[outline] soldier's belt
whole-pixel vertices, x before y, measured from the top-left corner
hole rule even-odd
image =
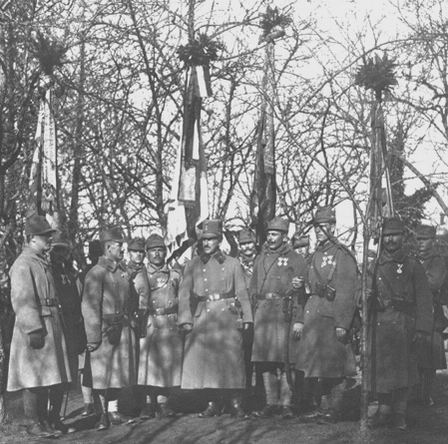
[[[130,324],[130,320],[129,316],[125,313],[115,313],[113,314],[103,314],[103,319],[106,324],[111,325],[115,325],[119,324],[123,326],[129,326]]]
[[[379,305],[384,308],[384,310],[389,307],[392,307],[393,309],[409,315],[411,316],[415,315],[415,311],[416,307],[414,303],[400,299],[392,299],[384,301]]]
[[[154,316],[161,316],[173,314],[177,314],[177,306],[174,306],[172,307],[158,308],[150,310],[150,314]]]
[[[259,298],[261,300],[268,300],[281,299],[282,297],[279,293],[269,292],[270,293],[265,293],[260,295]]]
[[[59,307],[60,306],[59,301],[55,298],[45,298],[41,300],[41,305],[44,306],[52,307],[53,306]]]
[[[195,295],[198,300],[201,301],[213,302],[222,300],[227,299],[234,298],[234,295],[231,293],[226,293],[222,294],[218,293],[212,293],[208,295]]]

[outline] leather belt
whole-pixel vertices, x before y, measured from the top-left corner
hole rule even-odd
[[[259,299],[263,300],[267,300],[282,299],[282,297],[280,294],[272,292],[268,292],[270,293],[265,293],[261,295],[260,295]]]
[[[212,293],[208,295],[200,296],[198,294],[197,298],[201,301],[214,302],[226,299],[234,298],[234,295],[230,293],[221,294],[219,293]]]
[[[173,314],[177,314],[177,306],[172,306],[174,307],[162,308],[156,308],[151,310],[150,313],[151,315],[156,316],[161,316]]]

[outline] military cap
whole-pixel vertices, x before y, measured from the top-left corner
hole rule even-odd
[[[416,235],[417,239],[434,239],[436,235],[436,228],[435,226],[425,225],[421,224],[423,225],[419,225],[416,229]]]
[[[89,257],[97,257],[102,255],[103,254],[103,250],[101,242],[98,240],[93,240],[89,242],[89,254],[88,252]]]
[[[71,249],[72,248],[72,244],[68,237],[66,233],[59,231],[58,230],[52,238],[52,246],[59,246],[66,247]]]
[[[283,218],[279,217],[274,217],[274,218],[270,220],[267,224],[267,226],[266,230],[269,231],[278,231],[282,232],[287,233],[289,229],[289,221]]]
[[[158,234],[154,234],[156,233],[150,235],[146,241],[146,249],[149,250],[149,249],[161,247],[166,248],[166,246],[163,237]]]
[[[53,229],[48,222],[45,217],[37,214],[33,214],[26,219],[25,224],[25,233],[30,236],[35,235],[40,235],[53,234],[58,230]]]
[[[323,207],[318,207],[316,210],[313,221],[315,225],[325,224],[326,223],[336,223],[336,219],[335,212],[334,208],[333,208],[329,206],[325,206]]]
[[[145,250],[145,240],[142,238],[134,238],[130,240],[128,244],[128,251],[140,251],[144,252]]]
[[[239,233],[238,238],[239,243],[241,244],[253,242],[255,243],[256,240],[255,235],[253,231],[247,228],[246,229],[242,229]]]
[[[292,241],[294,249],[295,248],[304,247],[308,247],[310,243],[310,239],[308,235],[302,236],[301,235],[299,232],[296,232],[293,236]]]
[[[119,242],[123,243],[125,240],[122,231],[120,227],[113,227],[102,230],[100,234],[100,241],[103,243],[108,241]]]
[[[403,234],[405,230],[404,224],[403,223],[400,219],[396,217],[391,217],[393,218],[385,218],[383,221],[382,234],[384,235]]]
[[[213,238],[218,237],[218,238],[222,237],[222,221],[218,219],[208,219],[204,221],[202,225],[202,229],[201,238]]]

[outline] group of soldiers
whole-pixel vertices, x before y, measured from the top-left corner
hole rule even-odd
[[[43,216],[33,215],[26,220],[26,246],[11,268],[11,301],[16,316],[11,347],[8,380],[8,391],[22,391],[29,432],[32,436],[55,437],[69,429],[61,420],[61,408],[66,388],[78,378],[79,356],[83,356],[82,381],[86,415],[98,410],[98,431],[123,422],[117,401],[123,388],[132,386],[142,398],[140,419],[175,415],[170,399],[173,388],[200,390],[208,405],[198,416],[205,418],[228,412],[237,418],[281,416],[290,419],[298,413],[307,417],[338,419],[348,379],[355,376],[357,370],[352,337],[360,326],[359,315],[361,281],[355,255],[335,238],[335,209],[324,207],[317,209],[313,219],[317,244],[313,254],[309,254],[309,238],[298,235],[288,239],[289,222],[277,216],[266,225],[266,242],[258,249],[253,231],[244,228],[239,234],[239,255],[233,258],[219,249],[223,236],[221,220],[204,221],[193,257],[183,266],[168,266],[166,241],[158,234],[126,240],[119,228],[104,229],[100,234],[98,257],[81,276],[72,268],[71,243],[62,233],[54,231]],[[378,400],[378,410],[370,421],[372,426],[392,425],[405,430],[407,404],[412,389],[419,383],[421,399],[431,405],[431,385],[437,368],[446,368],[442,332],[446,325],[440,298],[446,280],[447,266],[434,245],[435,227],[422,226],[417,229],[418,254],[412,254],[404,244],[405,227],[398,218],[385,219],[381,231],[380,254],[369,269],[369,373],[372,396]],[[251,412],[253,394],[259,393],[262,386],[263,404]],[[129,261],[125,264],[123,246],[127,242]]]

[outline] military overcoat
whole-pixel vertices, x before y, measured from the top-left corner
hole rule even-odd
[[[165,265],[161,268],[157,268],[148,263],[147,272],[151,292],[149,298],[140,298],[139,309],[148,309],[147,336],[140,339],[140,356],[138,374],[138,384],[162,387],[169,387],[180,386],[181,378],[182,354],[182,340],[177,323],[178,317],[178,292],[181,274],[176,270],[170,269]]]
[[[52,263],[52,269],[56,291],[56,293],[61,305],[63,320],[64,334],[66,342],[72,380],[76,381],[79,367],[78,362],[78,355],[84,351],[85,347],[85,333],[83,320],[81,310],[81,297],[80,295],[81,285],[74,271],[69,269],[62,263]]]
[[[179,324],[192,324],[192,331],[186,335],[181,383],[182,388],[189,389],[209,388],[238,389],[245,387],[245,368],[241,328],[242,322],[253,323],[252,313],[248,294],[242,269],[239,261],[219,251],[210,257],[203,255],[194,257],[186,266],[179,292]]]
[[[350,344],[343,343],[336,337],[336,328],[350,329],[356,308],[356,299],[359,288],[359,280],[358,271],[355,259],[345,246],[332,239],[319,246],[311,257],[309,272],[309,282],[311,294],[306,303],[302,319],[304,326],[297,353],[296,368],[304,372],[306,377],[338,378],[355,374],[355,365],[354,354]]]
[[[413,342],[416,330],[428,334],[432,331],[433,320],[432,297],[428,282],[423,267],[415,258],[410,256],[404,248],[392,254],[383,251],[374,270],[373,281],[374,303],[372,307],[372,313],[373,317],[369,336],[371,347],[372,365],[369,379],[372,391],[379,393],[389,393],[396,389],[410,387],[418,382],[417,367],[417,357],[418,345]]]
[[[85,280],[82,301],[82,311],[84,319],[86,334],[88,343],[100,343],[99,348],[90,353],[90,361],[92,376],[92,387],[96,389],[121,388],[135,383],[136,377],[135,336],[130,324],[130,284],[125,267],[101,255],[97,264],[88,271]],[[112,319],[120,320],[122,328],[118,344],[111,344],[109,335]]]
[[[425,271],[432,294],[432,300],[434,317],[430,340],[427,349],[420,353],[418,365],[423,368],[443,369],[447,368],[442,332],[447,326],[447,321],[444,315],[441,300],[441,290],[447,279],[447,271],[445,260],[433,249],[430,253],[419,259]]]
[[[295,291],[292,287],[292,279],[296,277],[307,280],[307,266],[304,258],[293,250],[287,243],[275,251],[271,251],[266,246],[256,259],[250,289],[251,296],[255,302],[254,309],[254,339],[252,351],[252,362],[284,362],[286,355],[286,347],[289,342],[289,357],[293,356],[298,343],[291,337],[292,327],[295,322],[302,317],[303,306],[305,302],[304,297],[304,289]],[[286,298],[291,297],[291,319],[287,315]]]
[[[63,332],[62,319],[50,265],[44,257],[35,253],[31,248],[26,247],[10,269],[11,287],[11,302],[16,316],[11,344],[7,390],[14,391],[27,388],[44,387],[71,381],[66,343]],[[42,329],[45,333],[45,346],[40,349],[33,349],[29,342],[29,333]]]

